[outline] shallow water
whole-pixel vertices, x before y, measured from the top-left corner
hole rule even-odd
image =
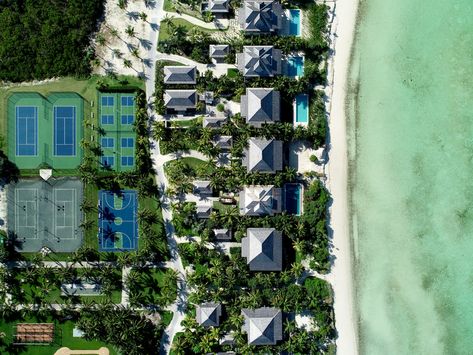
[[[473,354],[473,0],[364,0],[361,5],[360,20],[351,70],[352,95],[350,105],[355,108],[350,121],[350,170],[354,243],[356,259],[357,297],[361,354]]]

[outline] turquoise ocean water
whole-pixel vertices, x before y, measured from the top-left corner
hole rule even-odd
[[[473,354],[473,0],[364,0],[361,4],[358,29],[351,69],[351,93],[349,102],[352,112],[349,124],[350,183],[354,246],[356,259],[356,282],[361,354]]]

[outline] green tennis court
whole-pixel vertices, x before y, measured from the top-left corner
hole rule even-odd
[[[34,92],[19,92],[9,96],[7,108],[8,130],[8,156],[21,169],[34,169],[45,163],[56,169],[75,169],[80,163],[82,155],[79,144],[83,134],[82,124],[83,116],[83,100],[77,93],[54,93],[46,97]]]
[[[135,109],[135,93],[109,93],[101,92],[99,95],[99,123],[102,131],[102,135],[99,139],[103,153],[100,163],[103,169],[119,171],[126,171],[133,170],[135,166],[135,143],[136,135],[134,131]]]

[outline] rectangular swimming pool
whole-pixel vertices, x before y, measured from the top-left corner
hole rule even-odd
[[[291,56],[287,58],[287,75],[291,77],[302,77],[304,74],[304,57],[302,56]]]
[[[308,95],[306,94],[301,94],[296,96],[294,106],[294,125],[306,125],[308,124],[309,114],[309,108]]]
[[[292,9],[290,10],[289,27],[289,34],[292,35],[297,36],[301,36],[301,16],[300,12],[302,12],[298,9]]]
[[[302,211],[302,185],[297,183],[293,183],[289,184],[284,184],[284,195],[285,209],[287,213],[297,215],[301,215]]]

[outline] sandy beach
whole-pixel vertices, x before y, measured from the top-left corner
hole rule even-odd
[[[330,277],[335,296],[334,303],[336,326],[338,332],[337,347],[337,354],[358,354],[358,345],[356,325],[354,293],[353,257],[350,238],[348,200],[348,169],[346,123],[347,119],[345,107],[351,49],[354,37],[357,12],[358,0],[342,0],[336,2],[335,14],[332,25],[332,47],[335,51],[333,59],[329,64],[329,88],[328,97],[330,98],[329,107],[330,116],[329,120],[330,134],[330,141],[329,160],[326,171],[328,179],[326,184],[332,195],[333,203],[330,209],[330,227],[333,231],[333,252],[335,259]]]

